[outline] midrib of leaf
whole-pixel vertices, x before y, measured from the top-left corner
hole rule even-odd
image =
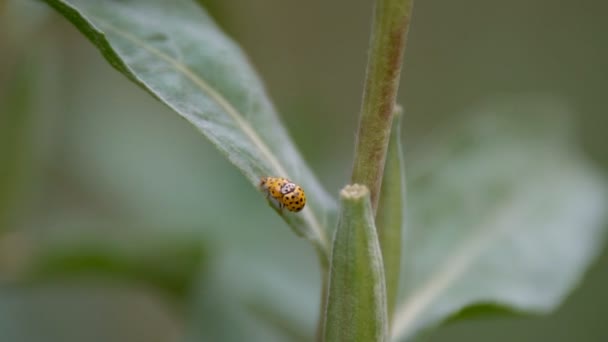
[[[511,215],[518,212],[527,205],[525,199],[530,197],[524,195],[514,199],[513,195],[508,201],[511,205],[503,207],[492,214],[471,232],[472,237],[458,247],[453,255],[421,286],[404,302],[398,307],[395,314],[392,335],[394,340],[398,340],[409,333],[421,313],[436,299],[457,279],[467,271],[469,266],[482,254],[484,250],[500,239],[512,226],[508,224]]]
[[[251,141],[261,152],[268,162],[276,172],[276,176],[289,177],[287,172],[262,140],[238,111],[218,92],[202,78],[185,65],[181,63],[177,60],[153,47],[135,36],[118,28],[104,20],[94,16],[89,16],[97,22],[109,30],[138,46],[168,63],[192,82],[211,98],[231,116],[237,124]],[[318,220],[310,208],[306,208],[301,212],[309,226],[315,231],[321,252],[326,254],[329,249],[328,240]],[[179,111],[170,104],[166,102],[165,103],[179,113]]]
[[[190,80],[204,92],[205,92],[231,116],[237,123],[237,124],[260,150],[269,163],[270,163],[277,173],[277,176],[288,177],[286,170],[282,166],[265,144],[242,116],[221,94],[185,65],[170,56],[147,44],[143,41],[132,35],[127,32],[125,32],[103,20],[96,17],[92,17],[95,21],[100,23],[108,29],[130,41],[134,44],[144,49],[169,63],[178,71]]]

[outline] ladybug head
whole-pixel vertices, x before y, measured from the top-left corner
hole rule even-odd
[[[267,181],[267,177],[262,177],[259,184],[260,187],[264,187],[266,185]]]

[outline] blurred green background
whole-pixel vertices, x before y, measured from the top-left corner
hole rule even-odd
[[[0,1],[0,277],[0,341],[172,341],[197,338],[196,330],[205,327],[206,313],[183,300],[187,297],[206,303],[210,292],[216,301],[244,299],[258,317],[271,316],[260,302],[272,297],[294,308],[279,325],[297,335],[314,331],[320,281],[314,252],[304,240],[296,238],[280,219],[270,212],[247,181],[193,128],[110,67],[90,43],[65,20],[37,1]],[[584,150],[604,171],[608,171],[608,117],[605,106],[608,84],[608,3],[599,0],[563,1],[535,0],[523,1],[416,1],[407,49],[399,99],[406,109],[404,132],[405,151],[415,149],[431,131],[467,114],[467,109],[494,96],[550,96],[569,105],[574,112]],[[201,0],[226,32],[242,46],[261,75],[297,145],[327,188],[335,195],[349,178],[369,37],[372,1]],[[608,341],[608,254],[604,253],[588,273],[581,285],[557,312],[547,317],[496,318],[453,323],[421,338],[425,341],[574,341]],[[37,274],[29,275],[27,285],[14,283],[34,254],[48,256]],[[65,250],[86,250],[85,259],[63,266]],[[267,340],[277,337],[259,322],[242,316]],[[93,275],[78,271],[92,264],[101,272]],[[108,255],[123,255],[125,261],[108,260]],[[303,323],[300,328],[290,326],[289,319]],[[66,279],[61,272],[77,275]]]

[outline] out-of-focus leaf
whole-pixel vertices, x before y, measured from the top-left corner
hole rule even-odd
[[[605,181],[588,162],[581,157],[571,133],[572,123],[563,107],[550,101],[533,101],[529,99],[514,99],[510,101],[492,103],[476,110],[481,114],[455,127],[451,134],[433,137],[434,148],[426,149],[420,159],[411,161],[408,201],[408,231],[404,248],[403,301],[396,311],[393,332],[396,338],[409,337],[422,329],[436,324],[474,304],[501,306],[515,312],[548,312],[555,308],[579,281],[586,268],[597,254],[603,242],[605,211],[608,202]]]
[[[87,0],[46,0],[49,4],[68,19],[96,45],[110,64],[194,125],[256,186],[262,176],[285,176],[302,185],[308,194],[309,204],[299,215],[283,213],[283,217],[296,233],[314,242],[318,249],[327,254],[328,244],[325,228],[335,212],[335,202],[324,190],[299,154],[282,125],[260,81],[241,50],[223,34],[201,7],[188,0],[167,1],[157,0],[103,1]]]
[[[29,288],[7,289],[0,289],[0,327],[3,342],[103,342],[107,341],[126,342],[177,341],[183,327],[172,315],[165,302],[146,289],[120,286],[106,286],[89,283],[75,283],[68,286],[64,284],[51,284]]]
[[[388,324],[386,302],[386,292],[381,253],[375,226],[369,191],[364,185],[350,185],[341,191],[342,206],[338,225],[333,242],[329,280],[329,289],[324,324],[324,341],[386,341],[388,337]]]
[[[85,233],[81,231],[71,231],[69,236],[63,234],[44,239],[28,236],[23,233],[17,238],[9,236],[11,240],[2,244],[9,248],[24,250],[29,254],[20,259],[25,260],[16,271],[17,284],[41,285],[49,282],[83,278],[102,279],[110,281],[125,282],[149,287],[158,290],[172,298],[180,300],[188,296],[195,281],[205,267],[208,256],[204,243],[201,238],[193,233],[185,233],[161,230],[147,230],[117,234]]]
[[[228,270],[214,266],[209,275],[198,287],[190,322],[186,339],[188,341],[228,341],[277,342],[291,340],[272,324],[268,324],[267,319],[251,313],[243,303],[243,299],[229,279]]]
[[[268,308],[268,305],[258,305],[257,303],[253,303],[247,306],[252,314],[268,323],[268,325],[273,327],[276,331],[280,332],[291,341],[298,342],[296,341],[306,342],[312,339],[298,322],[287,317],[272,309]]]
[[[5,85],[0,84],[0,89],[7,87],[8,91],[4,94],[0,91],[0,232],[7,229],[13,219],[13,214],[16,209],[23,182],[25,165],[28,158],[28,138],[30,131],[32,93],[34,84],[34,73],[31,68],[31,64],[24,61],[8,72],[11,76]]]
[[[378,207],[376,214],[376,223],[378,238],[382,252],[387,294],[387,309],[390,324],[397,298],[400,273],[403,220],[403,212],[405,197],[405,182],[404,175],[405,171],[401,143],[401,119],[403,112],[401,107],[397,105],[390,138]]]

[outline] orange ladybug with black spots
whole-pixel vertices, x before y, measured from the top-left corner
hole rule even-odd
[[[304,190],[298,185],[286,178],[280,177],[263,177],[260,182],[260,187],[263,192],[265,192],[267,197],[277,204],[280,209],[287,208],[287,210],[294,212],[298,212],[303,209],[306,203],[306,196]]]

